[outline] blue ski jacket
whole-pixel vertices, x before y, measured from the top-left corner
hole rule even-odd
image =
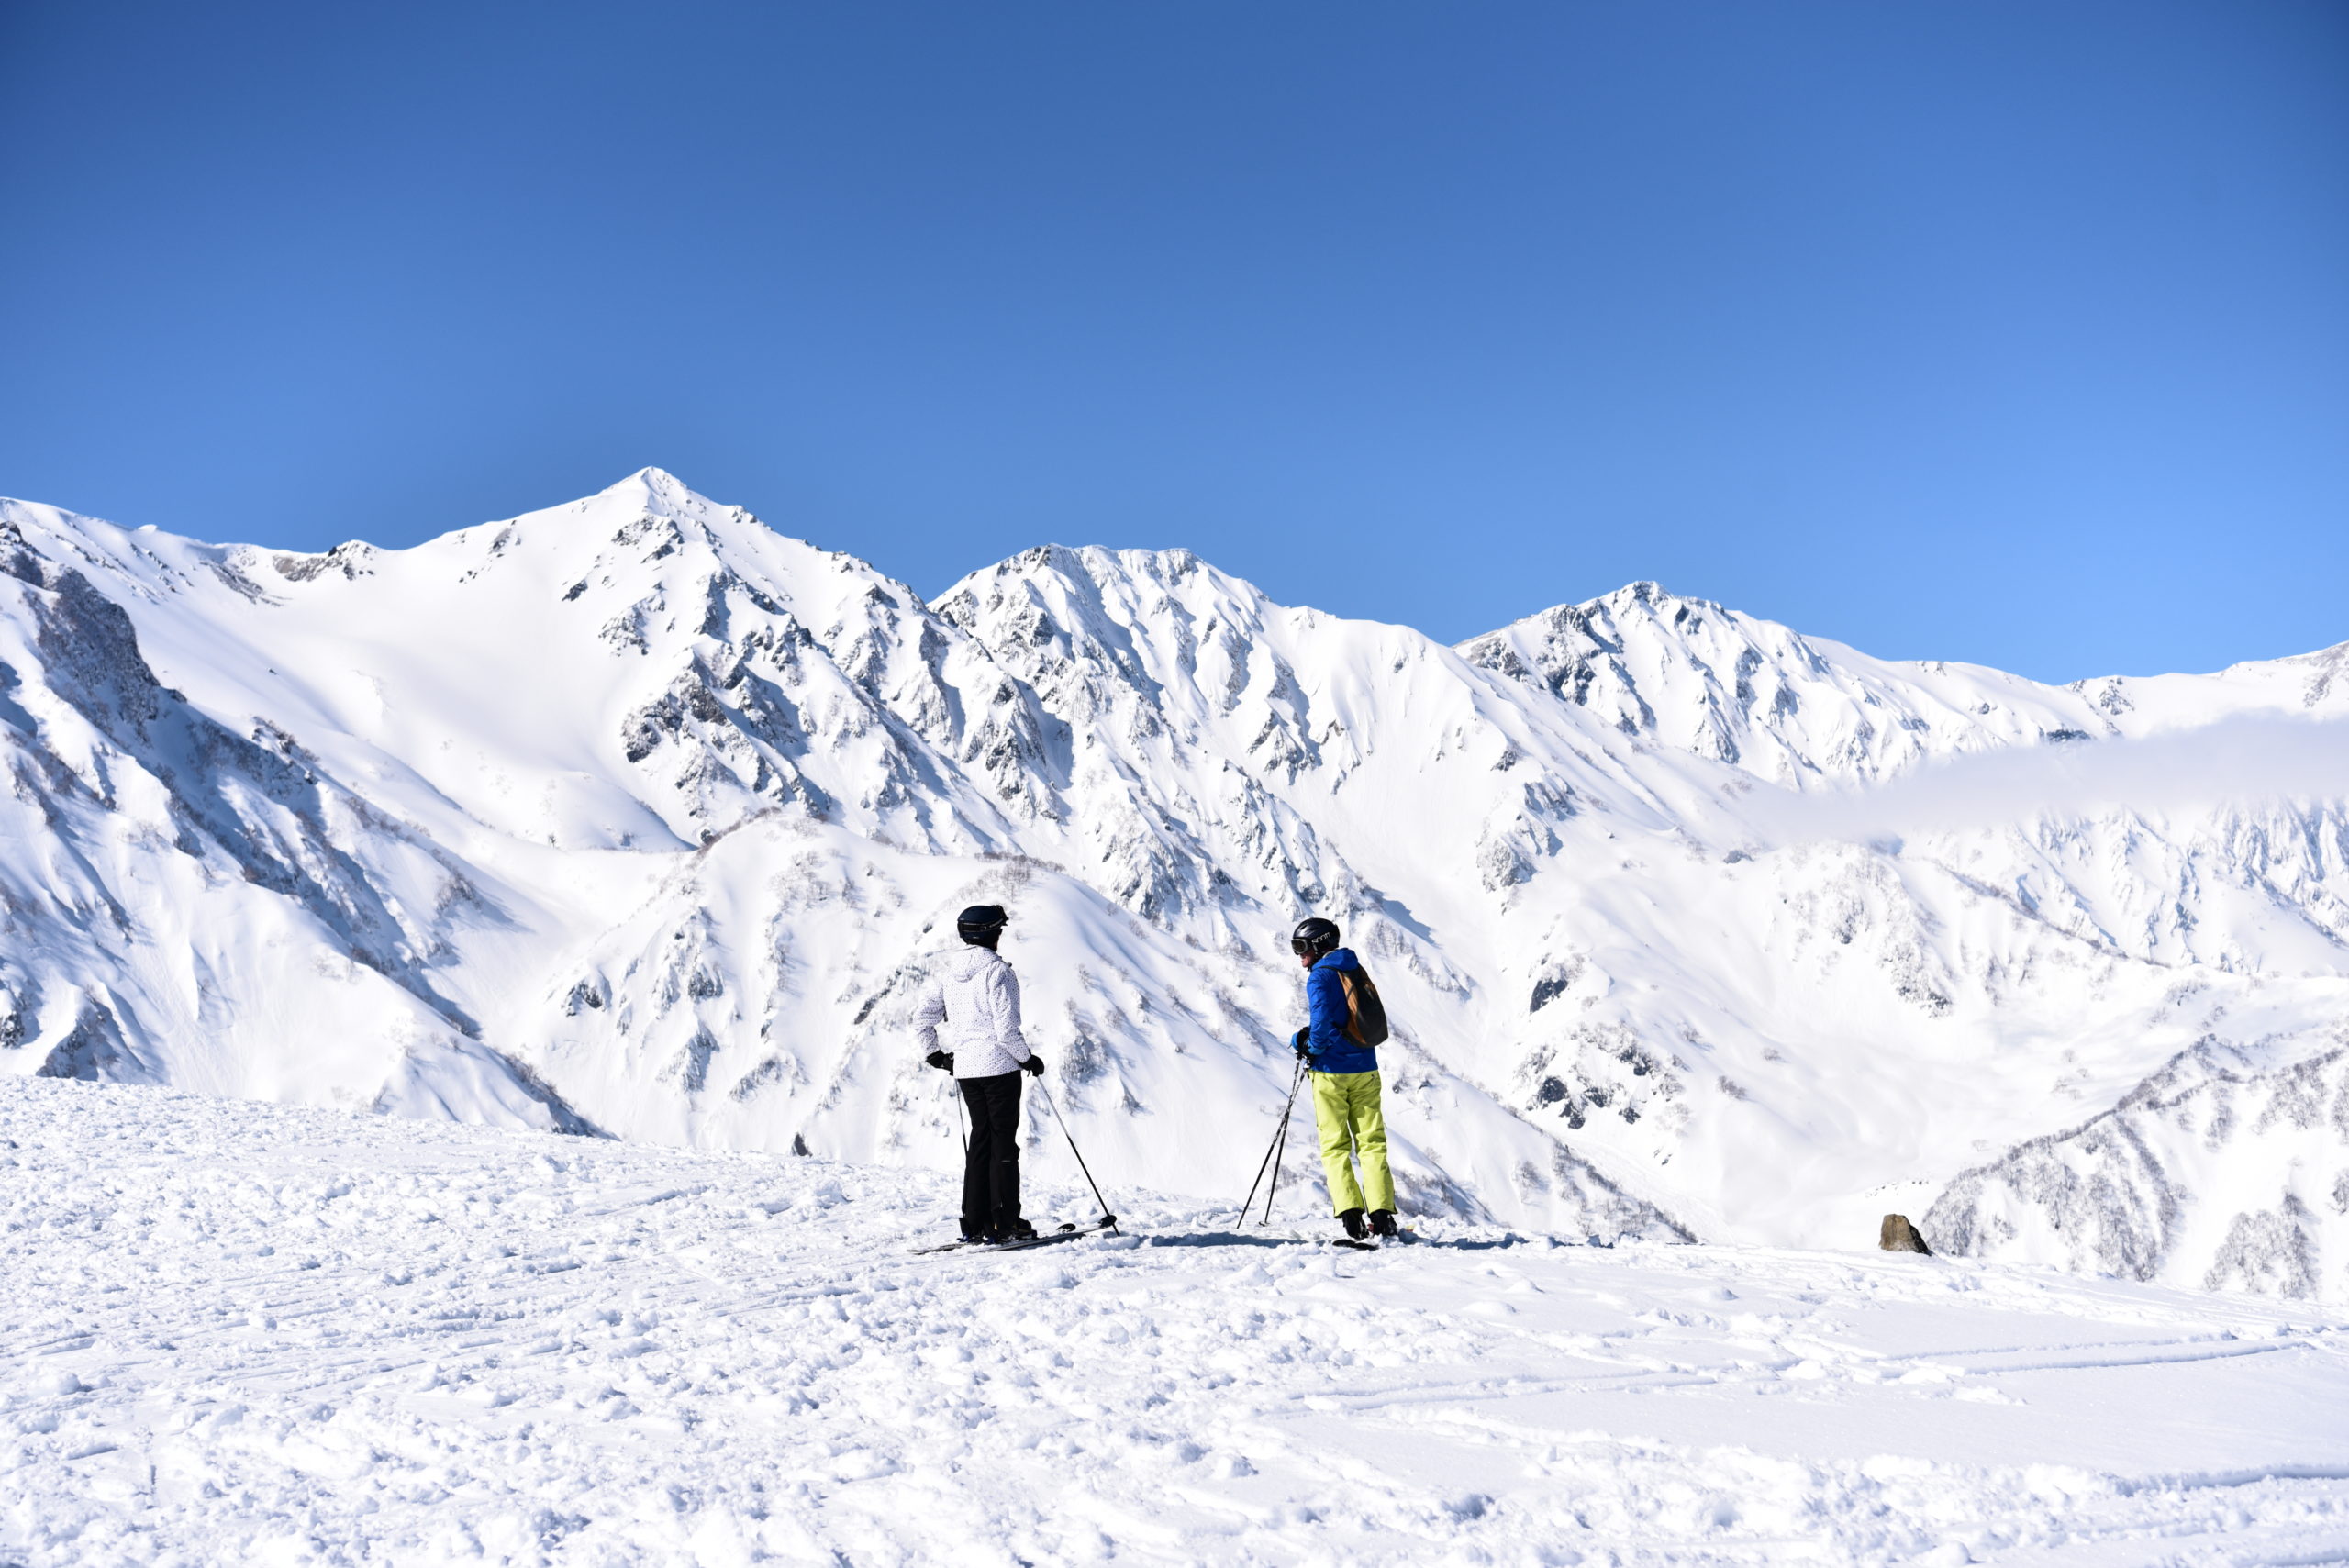
[[[1356,1043],[1344,1033],[1349,1016],[1341,973],[1361,967],[1351,950],[1341,947],[1324,954],[1308,973],[1306,984],[1309,1019],[1306,1049],[1309,1065],[1316,1071],[1331,1073],[1353,1073],[1377,1071],[1375,1049]]]

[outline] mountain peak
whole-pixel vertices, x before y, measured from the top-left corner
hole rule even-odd
[[[1034,585],[1050,579],[1058,586],[1050,591],[1074,593],[1093,601],[1106,595],[1136,595],[1146,587],[1156,594],[1205,595],[1259,612],[1273,602],[1252,584],[1222,572],[1187,548],[1119,549],[1098,545],[1073,546],[1051,544],[1036,547],[968,574],[939,597],[942,606],[983,584],[1019,580]]]
[[[1716,602],[1674,593],[1655,580],[1639,580],[1585,603],[1584,609],[1605,606],[1620,613],[1633,606],[1643,607],[1652,613],[1686,606],[1691,609],[1720,611],[1724,608]]]
[[[592,499],[600,500],[608,497],[641,503],[657,515],[675,516],[723,509],[668,471],[654,465],[639,469],[596,494]]]

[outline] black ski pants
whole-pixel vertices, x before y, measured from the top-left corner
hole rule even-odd
[[[966,1233],[1008,1231],[1020,1218],[1019,1127],[1022,1073],[1017,1070],[998,1075],[957,1080],[970,1115],[970,1129],[963,1188],[962,1223]]]

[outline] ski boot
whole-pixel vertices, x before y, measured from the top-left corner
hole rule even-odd
[[[1373,1234],[1380,1238],[1394,1238],[1397,1233],[1396,1217],[1394,1211],[1383,1208],[1371,1211],[1368,1217],[1369,1229]]]
[[[1364,1222],[1364,1211],[1359,1208],[1349,1208],[1337,1215],[1349,1238],[1355,1240],[1364,1240],[1369,1233]]]

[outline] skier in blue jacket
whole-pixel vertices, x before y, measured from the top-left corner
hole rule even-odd
[[[1327,919],[1311,917],[1300,922],[1292,934],[1292,948],[1306,969],[1309,1024],[1294,1037],[1297,1053],[1309,1066],[1322,1162],[1334,1213],[1351,1238],[1395,1235],[1396,1195],[1387,1159],[1381,1083],[1375,1050],[1353,1037],[1343,974],[1361,969],[1354,953],[1340,945],[1340,928]],[[1360,1159],[1359,1181],[1351,1156]]]

